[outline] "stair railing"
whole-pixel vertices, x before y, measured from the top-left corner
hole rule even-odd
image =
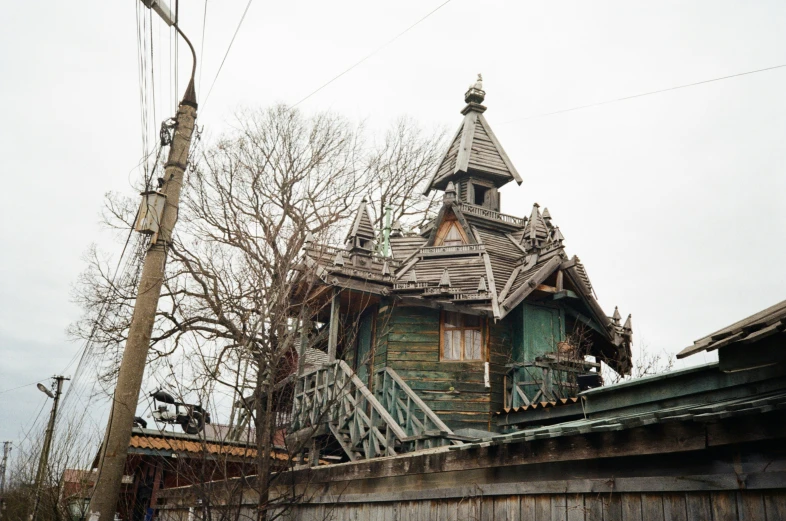
[[[303,374],[297,383],[293,404],[291,431],[296,432],[305,429],[316,429],[326,424],[351,461],[396,455],[398,449],[406,443],[407,434],[342,359]]]
[[[460,441],[449,439],[455,433],[442,421],[404,381],[393,369],[386,367],[377,371],[375,383],[375,393],[380,403],[406,431],[408,445],[411,445],[410,450],[418,450],[452,444],[460,444]]]

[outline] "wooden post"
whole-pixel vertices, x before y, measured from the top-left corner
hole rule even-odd
[[[300,342],[298,357],[298,361],[297,376],[300,377],[304,370],[306,354],[306,351],[308,347],[309,337],[308,335],[311,330],[311,321],[307,319],[302,320]]]
[[[331,363],[336,360],[337,344],[338,339],[339,319],[340,295],[340,290],[335,288],[331,302],[331,306],[329,328],[328,351],[328,362]]]
[[[160,461],[156,465],[156,467],[153,488],[151,496],[150,505],[151,508],[155,508],[157,506],[157,502],[158,494],[160,487],[162,479],[163,465]]]

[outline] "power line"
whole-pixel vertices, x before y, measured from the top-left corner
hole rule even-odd
[[[294,108],[314,95],[370,58],[394,42],[409,31],[446,5],[453,0],[446,0],[428,13],[388,41],[346,69],[342,72],[323,84],[315,90],[290,107]]]
[[[204,6],[203,19],[203,23],[201,41],[200,57],[200,61],[199,68],[200,66],[199,78],[197,88],[197,92],[200,92],[201,88],[201,80],[202,74],[204,67],[204,47],[205,39],[206,21],[206,17],[208,0],[205,0]]]
[[[538,114],[525,117],[512,119],[501,123],[504,124],[549,116],[613,103],[675,90],[696,86],[709,83],[738,77],[782,68],[786,66],[785,64],[735,74],[706,80],[662,89],[609,100],[570,108],[542,114]]]
[[[40,382],[42,380],[37,380],[37,381],[26,384],[16,387],[7,389],[0,391],[0,395],[1,394],[9,392],[27,387],[34,385]]]
[[[249,0],[239,22],[231,40],[213,81],[206,97],[203,103],[202,109],[204,110],[204,105],[206,104],[225,62],[244,20],[253,0]]]

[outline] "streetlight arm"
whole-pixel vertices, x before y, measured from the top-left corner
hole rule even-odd
[[[141,0],[145,6],[156,11],[159,15],[164,21],[167,25],[172,26],[178,24],[176,19],[167,5],[160,0]]]
[[[186,42],[192,54],[192,69],[190,81],[183,99],[183,101],[196,108],[197,104],[194,83],[196,68],[196,54],[193,45],[180,28],[178,24],[177,15],[173,16],[171,11],[167,5],[161,0],[141,0],[146,7],[154,10],[168,26],[174,26],[176,30],[183,38]]]

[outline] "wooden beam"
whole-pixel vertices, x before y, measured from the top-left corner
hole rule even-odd
[[[328,350],[328,363],[335,361],[336,357],[338,336],[339,322],[340,294],[340,290],[335,288],[331,301],[331,307],[329,327]]]
[[[312,325],[311,321],[306,317],[302,322],[301,327],[299,351],[298,352],[298,362],[297,375],[298,377],[302,375],[305,365],[306,351],[309,341],[309,335]]]

